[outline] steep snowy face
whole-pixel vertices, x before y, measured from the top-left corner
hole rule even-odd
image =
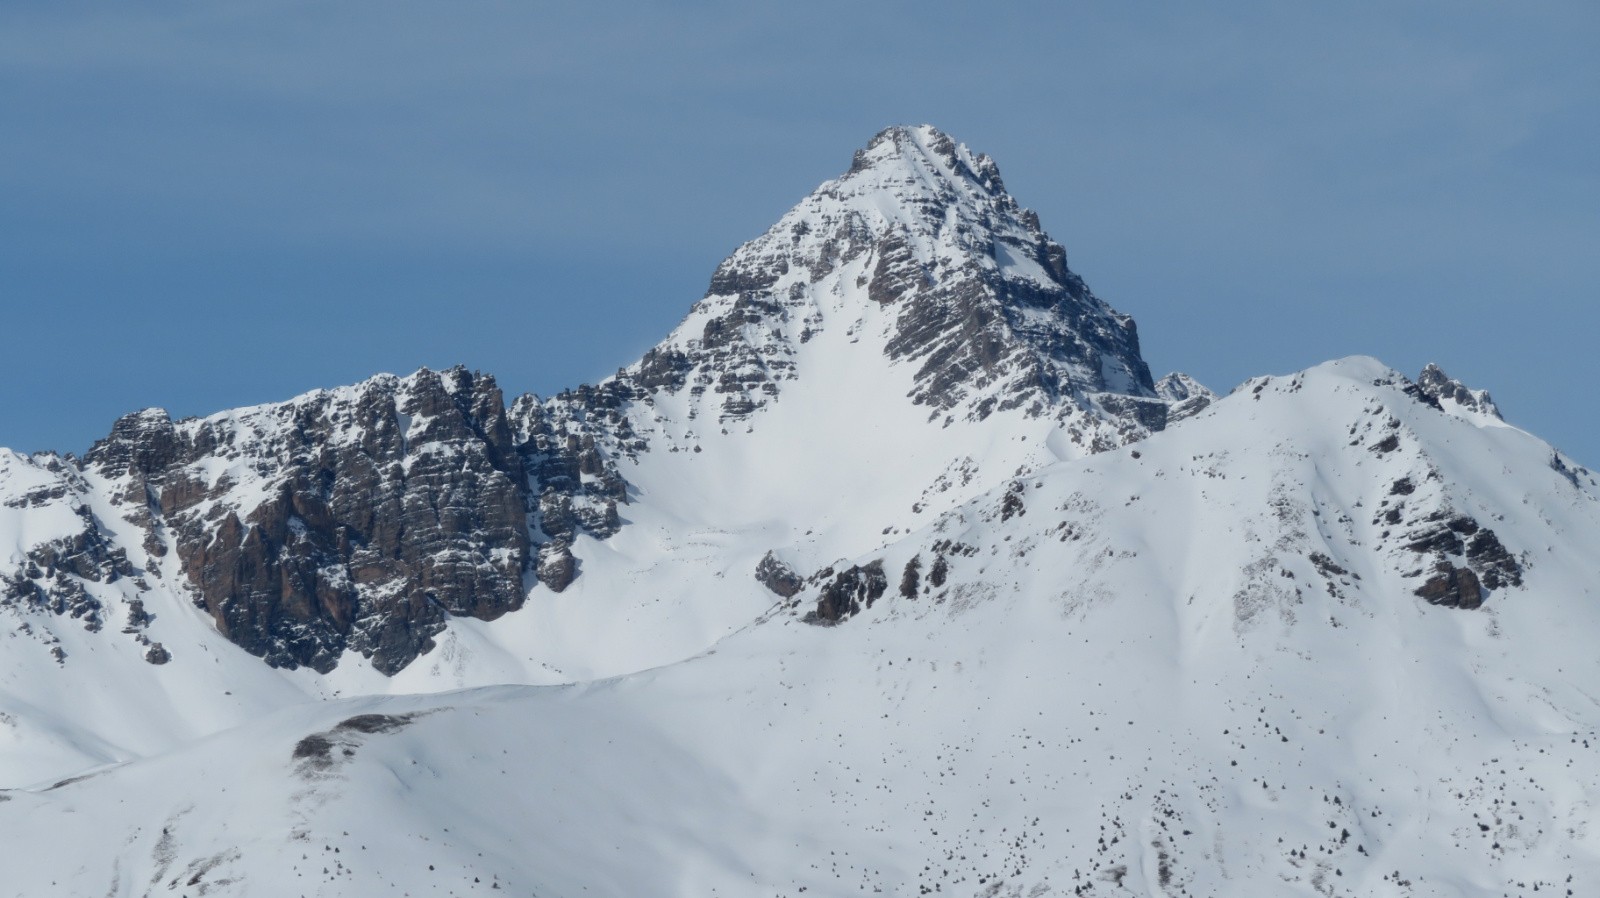
[[[1038,218],[1007,194],[994,162],[929,126],[888,128],[857,153],[848,173],[819,187],[760,237],[742,246],[718,267],[707,294],[672,334],[626,373],[644,391],[688,392],[702,398],[695,411],[723,422],[744,420],[779,396],[785,382],[804,376],[799,348],[829,330],[848,330],[862,352],[877,352],[912,369],[906,395],[934,420],[981,420],[998,410],[1023,409],[1028,415],[1085,420],[1078,437],[1086,443],[1118,443],[1163,426],[1165,411],[1141,356],[1134,321],[1101,302],[1067,266],[1065,251],[1040,229]]]
[[[97,633],[114,619],[125,623],[124,634],[145,648],[152,663],[163,663],[167,653],[159,643],[150,643],[144,631],[149,619],[141,606],[109,599],[101,590],[142,573],[131,566],[126,551],[115,544],[115,539],[98,526],[92,507],[92,489],[73,463],[49,453],[31,457],[0,448],[0,606],[19,616],[40,615],[68,621],[89,633]],[[20,649],[47,653],[58,663],[66,652],[51,628],[24,625],[15,631],[40,646]]]

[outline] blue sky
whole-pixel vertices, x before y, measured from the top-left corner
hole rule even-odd
[[[1600,355],[1600,5],[1593,2],[1101,3],[528,3],[373,0],[115,4],[19,0],[0,10],[0,446],[81,451],[122,413],[153,404],[189,416],[394,372],[459,363],[494,373],[508,393],[552,391],[611,373],[665,334],[703,290],[717,261],[850,161],[851,152],[885,124],[930,122],[996,159],[1014,195],[1033,208],[1098,295],[1137,318],[1152,369],[1187,371],[1221,391],[1253,374],[1290,372],[1342,354],[1370,353],[1413,375],[1428,360],[1494,394],[1511,421],[1600,466]]]

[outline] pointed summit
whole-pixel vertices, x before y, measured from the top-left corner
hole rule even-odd
[[[1062,287],[1072,278],[1066,267],[1066,253],[1042,233],[1036,214],[1023,208],[1007,193],[997,165],[987,155],[976,153],[930,125],[890,127],[878,133],[865,147],[856,151],[850,169],[838,178],[825,183],[787,213],[767,234],[836,230],[841,221],[851,226],[845,237],[853,243],[912,238],[924,263],[960,264],[970,259],[985,260],[1014,274]],[[765,238],[758,238],[735,253],[724,265],[741,263]],[[1039,263],[1037,269],[1026,265],[1025,259]]]
[[[1084,420],[1077,432],[1087,445],[1114,446],[1164,426],[1169,403],[1157,394],[1131,319],[1098,299],[1068,266],[1066,251],[1043,232],[1037,216],[1007,194],[996,163],[929,125],[887,127],[855,154],[849,171],[819,186],[761,236],[741,246],[716,269],[706,295],[672,334],[624,374],[645,395],[714,389],[714,419],[744,420],[780,395],[783,383],[804,376],[799,348],[829,331],[849,332],[847,352],[876,352],[909,374],[909,398],[936,420],[980,420],[998,411],[1019,410],[1029,416]]]
[[[991,195],[1003,194],[1005,189],[997,167],[987,155],[972,153],[965,145],[957,144],[952,138],[930,125],[909,126],[897,125],[881,130],[865,147],[856,151],[851,168],[844,178],[882,174],[914,173],[925,176],[930,183],[945,181],[957,185],[972,185]]]

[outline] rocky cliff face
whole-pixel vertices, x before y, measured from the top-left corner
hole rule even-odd
[[[1422,372],[1416,384],[1424,393],[1443,405],[1449,403],[1449,410],[1467,414],[1477,415],[1496,420],[1502,420],[1499,410],[1487,391],[1470,389],[1459,381],[1451,378],[1435,364],[1429,363]]]
[[[578,573],[569,545],[581,532],[605,539],[621,526],[616,505],[627,500],[627,487],[612,460],[596,449],[595,427],[617,440],[627,431],[604,416],[604,400],[587,386],[546,404],[525,396],[509,409],[492,377],[457,369],[378,377],[353,387],[314,392],[289,401],[174,423],[160,408],[126,415],[82,458],[7,456],[5,504],[11,515],[58,523],[59,534],[28,544],[16,570],[0,569],[0,604],[53,613],[98,631],[107,615],[105,601],[85,585],[132,580],[128,596],[141,595],[175,562],[183,590],[228,639],[273,666],[331,671],[346,651],[355,651],[391,675],[430,649],[451,615],[492,620],[523,605],[531,575],[555,591],[564,589]],[[129,633],[140,640],[144,614],[135,608]],[[150,658],[165,660],[165,649],[151,642]],[[22,534],[41,530],[36,524],[11,528]]]
[[[293,401],[174,424],[158,409],[127,416],[85,456],[84,466],[121,487],[116,497],[127,516],[146,527],[151,554],[176,553],[194,596],[226,637],[274,665],[331,670],[346,649],[359,652],[385,673],[397,671],[427,648],[449,614],[491,620],[521,605],[531,545],[526,519],[530,485],[509,426],[502,395],[492,379],[455,369],[441,374],[425,370],[405,379],[381,377],[352,388],[310,394]]]

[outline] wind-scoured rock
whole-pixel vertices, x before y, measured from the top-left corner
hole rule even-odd
[[[523,604],[522,573],[529,564],[528,481],[506,417],[505,402],[493,379],[457,368],[440,374],[425,369],[407,378],[380,377],[349,389],[315,392],[291,401],[175,424],[151,410],[124,418],[84,459],[89,469],[124,486],[119,497],[131,519],[165,533],[196,599],[228,638],[273,665],[331,670],[346,649],[362,653],[381,671],[394,673],[428,648],[450,614],[493,619]]]

